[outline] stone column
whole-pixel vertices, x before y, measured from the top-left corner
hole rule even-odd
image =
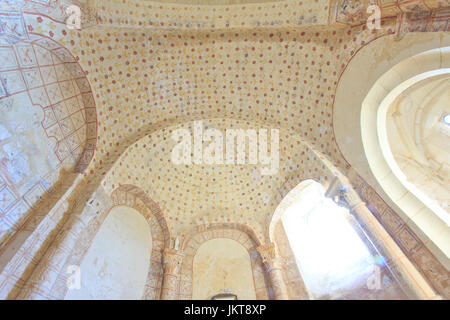
[[[384,228],[366,206],[357,193],[347,181],[337,178],[327,190],[326,195],[339,205],[348,208],[355,218],[361,229],[358,233],[362,236],[362,232],[367,239],[361,239],[366,242],[370,242],[378,253],[383,256],[387,263],[387,266],[404,290],[406,295],[411,299],[439,299],[439,297],[420,273]]]
[[[271,281],[272,286],[273,290],[273,298],[276,300],[288,300],[287,288],[284,283],[281,270],[276,252],[274,243],[270,243],[263,245],[259,246],[257,249],[262,259],[267,273]]]
[[[167,248],[163,250],[163,255],[162,259],[164,271],[163,278],[161,293],[161,300],[176,300],[178,292],[178,278],[181,265],[184,255],[183,253],[174,249]]]

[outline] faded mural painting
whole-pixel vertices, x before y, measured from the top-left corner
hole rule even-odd
[[[395,50],[408,42],[412,53],[450,44],[449,2],[441,0],[376,1],[382,22],[379,29],[368,29],[366,8],[374,1],[244,1],[224,0],[122,1],[0,0],[0,299],[65,299],[119,297],[138,299],[207,299],[217,294],[230,293],[251,299],[450,299],[450,275],[440,256],[428,249],[429,243],[413,232],[368,179],[352,174],[348,157],[336,140],[334,111],[337,89],[352,60],[364,49],[384,38],[395,41],[391,48],[371,52],[367,60],[374,65],[397,59]],[[327,271],[323,292],[315,293],[296,255],[293,234],[280,219],[301,194],[300,184],[312,180],[323,188],[325,198],[347,209],[346,217],[368,249],[363,252],[370,266],[362,276],[344,275],[354,282],[344,289],[329,285],[339,282]],[[279,128],[279,171],[267,177],[250,164],[234,165],[175,164],[171,162],[172,131],[191,129],[201,120],[207,130]],[[68,267],[91,268],[82,281],[83,291],[68,290]],[[382,288],[373,290],[366,285],[379,257],[383,261],[380,276]],[[67,28],[70,5],[80,8],[81,28]],[[132,274],[134,291],[127,291],[129,283],[118,274],[125,272]],[[115,241],[120,251],[109,251],[108,244]],[[293,211],[307,215],[304,204]],[[359,123],[346,123],[347,127],[357,128]],[[326,231],[323,240],[334,241]],[[246,281],[241,281],[239,273],[245,274]],[[134,219],[124,213],[132,211]]]
[[[23,27],[23,16],[4,13],[1,17],[2,29],[6,33],[1,37],[0,56],[2,63],[0,69],[0,105],[2,109],[0,121],[0,210],[2,217],[0,224],[0,250],[10,237],[21,228],[26,220],[31,217],[34,210],[38,209],[42,200],[49,197],[55,190],[59,181],[66,177],[67,173],[84,170],[93,154],[96,135],[96,115],[94,101],[89,84],[84,73],[69,52],[55,41],[28,33]]]

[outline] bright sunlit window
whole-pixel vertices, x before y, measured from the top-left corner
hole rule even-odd
[[[316,299],[338,290],[349,288],[357,282],[362,281],[373,272],[374,259],[364,243],[348,221],[346,209],[338,206],[332,201],[325,197],[321,185],[317,184],[312,184],[302,191],[299,201],[289,207],[281,218],[292,249],[296,258],[297,264],[310,294]]]
[[[443,122],[448,125],[450,125],[450,114],[447,114],[443,116]]]

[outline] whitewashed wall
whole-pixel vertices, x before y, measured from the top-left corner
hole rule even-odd
[[[119,206],[112,209],[93,241],[92,245],[84,259],[81,265],[81,288],[69,290],[66,299],[141,299],[146,281],[152,246],[152,237],[148,223],[140,213],[130,207]]]

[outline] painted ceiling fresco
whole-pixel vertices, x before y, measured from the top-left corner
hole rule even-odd
[[[97,25],[76,30],[69,29],[64,25],[66,4],[44,0],[40,7],[36,2],[23,1],[23,15],[3,14],[2,19],[13,28],[13,18],[19,19],[23,26],[24,39],[38,34],[55,40],[68,49],[83,69],[92,88],[97,114],[97,131],[96,152],[85,173],[88,185],[98,185],[103,179],[103,186],[109,191],[124,183],[140,183],[166,207],[168,218],[177,230],[206,213],[212,219],[220,217],[232,208],[241,211],[235,217],[249,223],[257,215],[267,215],[271,209],[266,202],[287,177],[298,171],[319,170],[323,163],[316,167],[302,153],[300,145],[310,146],[315,154],[329,162],[328,170],[336,171],[333,166],[345,171],[347,165],[338,148],[333,135],[332,110],[334,95],[339,78],[352,56],[362,47],[382,36],[393,34],[396,30],[395,20],[387,20],[379,30],[368,30],[365,24],[342,28],[327,27],[336,16],[331,10],[335,3],[291,1],[216,8],[208,7],[194,13],[195,7],[156,4],[148,1],[112,1],[106,6],[100,2],[79,1],[85,21],[97,16]],[[277,128],[290,133],[283,137],[282,147],[285,151],[278,174],[257,182],[252,181],[254,168],[179,167],[167,165],[171,141],[166,130],[197,119],[228,119],[229,124],[245,121],[247,126]],[[193,21],[200,16],[214,25],[174,24],[157,28],[152,19]],[[182,186],[167,191],[162,176]],[[262,28],[251,29],[244,22],[259,20]],[[242,200],[256,191],[249,204]],[[294,24],[311,26],[297,29],[289,28]],[[373,60],[385,53],[373,52]],[[134,164],[128,163],[127,157],[133,157]],[[349,6],[339,3],[341,10]],[[221,180],[228,183],[220,187]],[[15,3],[8,1],[11,9]],[[109,28],[111,24],[121,28]],[[127,173],[130,165],[133,170]],[[238,25],[243,29],[235,30]]]
[[[181,236],[208,222],[218,224],[234,223],[241,228],[249,228],[262,243],[268,240],[268,227],[275,209],[286,194],[302,181],[313,178],[325,187],[339,174],[346,174],[349,167],[335,140],[333,129],[333,103],[340,78],[348,64],[360,49],[383,37],[391,37],[400,40],[406,32],[435,32],[429,37],[439,45],[449,32],[449,0],[377,0],[383,19],[378,29],[367,29],[365,8],[370,0],[308,1],[293,0],[225,5],[221,2],[198,1],[193,5],[136,0],[73,0],[2,0],[0,4],[0,56],[4,62],[0,67],[0,103],[11,112],[0,120],[0,246],[18,230],[25,230],[23,254],[31,262],[64,213],[82,203],[92,216],[98,214],[102,205],[108,206],[108,196],[125,185],[141,190],[160,210],[158,218],[167,222],[167,238]],[[171,162],[171,151],[175,144],[171,134],[178,129],[191,129],[196,120],[203,120],[203,126],[225,131],[230,128],[253,129],[278,129],[280,136],[279,169],[272,175],[262,175],[256,165],[178,165]],[[62,192],[73,192],[60,199],[51,192],[64,172],[82,173],[73,189],[64,184]],[[30,214],[31,206],[36,215],[49,218],[44,223],[32,222],[33,228],[23,227]],[[59,202],[54,209],[38,207],[43,194]],[[390,49],[371,52],[369,60],[381,61],[390,55]],[[9,276],[17,271],[10,271],[3,292],[8,292],[18,279]],[[436,282],[445,288],[448,275],[439,271]],[[69,27],[67,20],[80,18],[80,29]],[[358,180],[360,191],[374,193],[364,181]],[[429,253],[420,255],[436,265],[442,268]],[[39,223],[40,231],[27,238]],[[76,198],[72,207],[68,206],[68,198]]]

